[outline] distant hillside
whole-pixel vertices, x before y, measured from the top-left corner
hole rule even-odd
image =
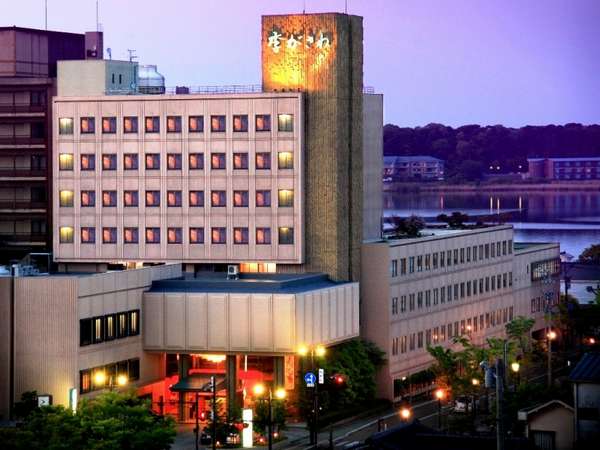
[[[444,125],[432,123],[424,127],[410,128],[403,128],[390,124],[384,125],[384,155],[430,155],[446,160],[446,177],[455,181],[480,179],[483,173],[487,173],[490,165],[501,167],[497,173],[517,172],[519,164],[526,170],[527,166],[526,157],[565,157],[600,156],[600,125],[584,126],[580,124],[569,124],[562,126],[549,125],[545,126],[528,126],[516,129],[499,125],[491,126],[467,125],[455,129]]]

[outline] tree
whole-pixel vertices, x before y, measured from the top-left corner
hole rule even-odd
[[[579,261],[583,262],[596,264],[600,264],[600,244],[592,244],[583,251],[579,257]]]
[[[449,216],[445,214],[441,214],[436,217],[439,222],[444,222],[448,224],[452,228],[464,228],[464,223],[469,220],[469,215],[456,211]]]
[[[531,334],[531,330],[535,323],[534,319],[523,316],[518,316],[506,324],[505,329],[509,338],[517,342],[520,352],[524,355],[530,351]]]
[[[420,236],[420,231],[426,226],[425,222],[422,218],[412,214],[409,218],[401,218],[396,216],[391,218],[391,221],[394,228],[395,233],[399,235],[404,235],[408,237],[416,237]]]

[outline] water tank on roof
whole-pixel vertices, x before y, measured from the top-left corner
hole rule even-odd
[[[138,86],[140,94],[165,94],[165,77],[159,73],[156,65],[140,65],[138,75],[139,82]]]

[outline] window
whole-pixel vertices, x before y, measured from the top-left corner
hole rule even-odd
[[[124,241],[125,243],[136,244],[139,242],[138,229],[137,227],[125,227],[124,230]]]
[[[122,338],[127,337],[128,333],[127,312],[117,313],[117,325],[116,332],[117,338]]]
[[[451,250],[448,250],[446,253],[447,266],[450,267],[452,264],[452,254]]]
[[[418,348],[422,348],[423,346],[423,332],[418,332],[417,337],[417,346]]]
[[[490,255],[490,251],[489,244],[485,244],[485,259],[489,259]]]
[[[192,170],[203,170],[204,168],[204,154],[202,153],[193,153],[189,154],[189,169]]]
[[[453,261],[454,265],[457,265],[459,263],[458,254],[458,249],[454,249],[453,252]]]
[[[248,228],[244,227],[235,227],[233,231],[234,237],[234,244],[248,244]]]
[[[406,259],[407,258],[402,258],[400,261],[400,274],[402,275],[406,275],[407,268]]]
[[[102,194],[102,206],[105,207],[116,207],[117,205],[117,192],[115,191],[103,191]]]
[[[117,229],[114,227],[104,227],[102,230],[103,243],[109,243],[113,244],[117,242]]]
[[[466,249],[462,248],[460,250],[460,263],[463,264],[465,263],[465,250]]]
[[[405,312],[406,310],[406,295],[402,295],[404,296],[401,296],[400,309],[401,312]]]
[[[479,259],[480,261],[484,259],[484,255],[483,251],[484,247],[481,243],[479,246],[479,251],[478,249],[479,255]]]
[[[81,206],[84,207],[95,207],[95,191],[81,191]]]
[[[139,204],[138,191],[126,190],[128,191],[124,191],[124,206],[127,207],[137,207]]]
[[[146,154],[145,157],[145,166],[146,170],[159,170],[160,168],[160,155],[158,154]]]
[[[82,154],[80,158],[80,166],[82,171],[91,171],[95,170],[95,155],[93,154]]]
[[[73,169],[73,154],[63,153],[62,152],[59,156],[59,170],[64,171],[72,171]]]
[[[192,207],[204,207],[204,191],[190,191],[189,194],[189,206]]]
[[[170,170],[181,170],[182,166],[182,159],[181,154],[168,154],[167,157],[167,169]]]
[[[73,133],[73,118],[60,118],[59,121],[59,134],[62,135],[72,135]]]
[[[281,170],[289,169],[293,169],[293,154],[294,153],[285,151],[283,152],[279,152],[278,155],[278,168]]]
[[[80,237],[81,239],[81,243],[84,244],[94,244],[95,242],[95,228],[93,227],[82,227],[80,231],[81,233]]]
[[[211,156],[211,169],[225,169],[226,167],[226,162],[225,153],[212,153]]]
[[[102,157],[102,169],[105,170],[116,170],[117,168],[117,155],[115,154],[103,154]]]
[[[226,117],[223,115],[212,115],[211,118],[211,132],[225,132],[226,130]]]
[[[139,335],[140,330],[139,323],[139,310],[128,311],[128,314],[129,336],[134,336]]]
[[[226,242],[226,228],[224,227],[213,227],[211,230],[211,242],[214,244],[225,244]]]
[[[398,354],[398,338],[396,337],[395,336],[392,340],[392,355],[394,356]]]
[[[425,290],[425,307],[430,307],[431,305],[431,290],[427,290],[426,292]]]
[[[204,228],[202,227],[191,227],[189,230],[189,239],[191,244],[204,244]]]
[[[439,259],[440,267],[445,267],[445,262],[444,251],[443,251],[439,253]]]
[[[256,159],[255,161],[256,169],[264,170],[268,170],[271,169],[271,154],[268,152],[263,152],[259,153],[256,153]]]
[[[435,288],[433,291],[433,304],[436,305],[439,303],[439,288]]]
[[[445,303],[446,288],[442,287],[440,289],[440,303]]]
[[[95,119],[92,117],[82,117],[80,120],[80,130],[81,134],[94,134],[95,132]]]
[[[234,191],[233,194],[234,203],[234,207],[247,207],[248,205],[248,191]]]
[[[123,165],[124,170],[138,170],[139,165],[138,160],[138,154],[124,154],[124,158]]]
[[[225,207],[226,205],[226,191],[212,191],[211,194],[211,206],[214,207]]]
[[[178,227],[169,227],[167,230],[167,242],[170,244],[181,244],[182,242],[182,228]]]
[[[491,256],[493,259],[496,255],[495,248],[496,248],[493,242],[491,245]]]
[[[283,132],[292,132],[293,130],[293,115],[291,114],[279,114],[278,117],[278,131]]]
[[[234,169],[240,170],[241,169],[248,169],[248,154],[246,153],[234,153],[233,156],[233,165]]]
[[[59,203],[60,207],[73,207],[74,199],[74,192],[70,190],[61,190],[59,193]]]
[[[414,294],[409,294],[409,310],[412,311],[415,309],[415,294],[413,293]]]
[[[414,273],[415,269],[415,258],[416,257],[412,256],[410,257],[409,258],[409,273]]]
[[[107,341],[114,340],[116,336],[116,319],[115,315],[110,314],[112,315],[108,315],[104,316],[105,339]]]
[[[123,131],[125,134],[134,133],[138,133],[138,118],[129,116],[130,117],[124,117],[123,126]]]
[[[283,189],[282,189],[278,191],[278,206],[281,207],[292,207],[294,199],[293,190]]]
[[[397,297],[393,297],[392,300],[392,315],[394,315],[398,314],[398,299]]]
[[[248,130],[248,116],[246,115],[234,115],[233,118],[233,131],[236,132],[247,132]]]
[[[398,275],[398,260],[395,259],[391,261],[390,268],[390,273],[392,277],[397,277]]]
[[[170,207],[181,207],[182,205],[182,192],[180,191],[167,191],[167,206]]]
[[[92,343],[95,344],[103,342],[104,332],[104,322],[102,317],[92,318]]]
[[[432,269],[434,270],[438,268],[438,254],[437,252],[432,254]]]
[[[160,191],[146,191],[145,196],[145,206],[148,207],[156,207],[160,206]]]
[[[256,244],[261,245],[267,245],[271,244],[271,232],[270,228],[256,228]]]
[[[105,134],[112,134],[116,133],[116,117],[103,117],[102,120],[102,133]]]
[[[506,256],[507,254],[507,241],[502,241],[502,255]]]
[[[422,255],[418,255],[420,256],[417,256],[417,272],[421,272],[423,269],[423,259]]]
[[[151,244],[155,244],[160,243],[160,228],[156,227],[147,227],[145,231],[146,239],[146,243]]]
[[[471,261],[471,247],[467,247],[466,250],[466,259],[467,263]]]
[[[167,116],[167,133],[180,133],[181,131],[182,124],[181,120],[181,116]]]
[[[159,133],[160,129],[160,120],[158,116],[147,116],[145,119],[145,132],[148,133]]]
[[[259,190],[257,191],[256,192],[256,207],[270,207],[271,205],[271,191],[269,190]]]
[[[266,131],[270,131],[271,129],[271,116],[269,115],[256,115],[255,118],[255,129],[257,132]]]
[[[453,288],[454,296],[454,300],[457,301],[458,301],[459,297],[459,284],[457,283],[458,284],[454,284],[454,290]]]
[[[294,243],[294,229],[290,227],[279,227],[278,231],[279,239],[279,244],[282,245],[290,245]]]
[[[92,319],[80,319],[80,346],[86,346],[92,344]]]
[[[417,308],[420,309],[423,307],[423,292],[418,292],[417,295]]]
[[[426,254],[425,257],[425,270],[428,271],[431,269],[431,259],[430,254]]]
[[[191,133],[202,133],[204,130],[204,125],[203,116],[190,116],[188,120],[188,125],[190,134]]]
[[[474,246],[472,247],[473,261],[476,262],[478,258],[477,255],[477,246]]]

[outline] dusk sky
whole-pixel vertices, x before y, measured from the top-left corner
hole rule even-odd
[[[402,126],[421,126],[434,122],[455,126],[467,124],[500,124],[517,127],[529,124],[600,123],[600,0],[348,0],[348,12],[364,16],[364,83],[384,94],[385,121]],[[168,86],[192,85],[252,84],[260,82],[260,15],[302,12],[303,0],[100,0],[100,19],[105,35],[105,47],[111,47],[113,59],[127,59],[127,48],[136,50],[140,63],[156,63]],[[95,0],[48,0],[48,29],[78,32],[95,29]],[[0,25],[44,28],[44,0],[3,0]],[[344,0],[306,0],[306,12],[344,11]]]

